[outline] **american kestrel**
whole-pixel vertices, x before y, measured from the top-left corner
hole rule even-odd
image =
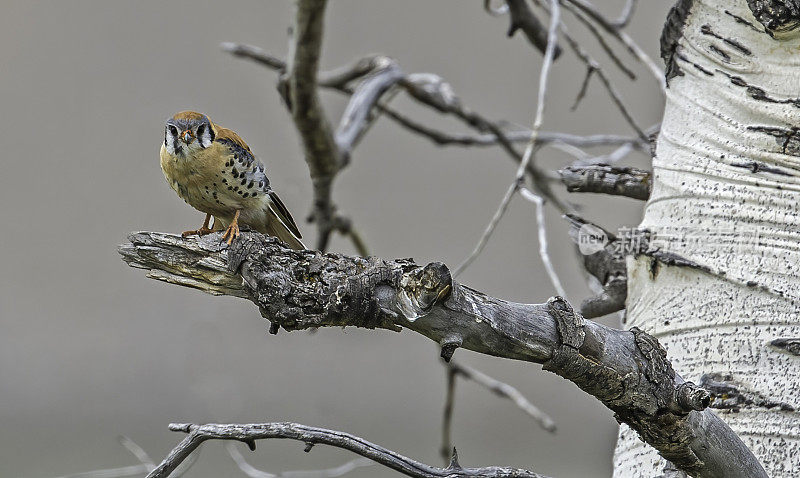
[[[168,183],[185,202],[207,215],[201,229],[183,232],[184,237],[191,235],[203,235],[226,228],[223,238],[229,245],[239,234],[239,225],[246,225],[259,232],[277,237],[295,249],[304,249],[300,233],[290,213],[270,186],[263,163],[254,156],[246,143],[233,131],[213,123],[206,115],[191,111],[185,111],[176,114],[166,122],[164,139],[160,152],[160,164]],[[213,215],[214,219],[213,229],[208,226]]]

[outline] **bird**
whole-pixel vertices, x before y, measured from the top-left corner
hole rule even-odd
[[[211,121],[207,115],[193,111],[182,111],[169,118],[165,125],[164,140],[160,150],[160,165],[168,184],[186,203],[206,214],[203,225],[199,229],[182,232],[183,237],[194,235],[201,236],[225,229],[221,240],[230,245],[240,234],[240,225],[247,226],[261,233],[276,237],[292,248],[298,250],[305,249],[297,225],[286,207],[271,186],[263,163],[255,157],[250,148],[238,134]],[[214,220],[213,226],[209,227],[212,216]]]

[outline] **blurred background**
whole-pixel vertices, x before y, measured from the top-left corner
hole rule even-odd
[[[0,265],[0,477],[41,478],[139,463],[114,438],[128,435],[158,461],[183,437],[166,429],[169,422],[255,422],[288,420],[347,431],[421,461],[437,466],[445,376],[435,345],[418,334],[336,329],[267,335],[268,325],[249,301],[216,297],[150,280],[121,261],[115,249],[132,230],[179,231],[200,226],[204,215],[188,207],[167,185],[157,162],[164,121],[178,110],[195,109],[239,133],[265,162],[271,182],[299,222],[308,244],[314,244],[314,228],[303,221],[310,208],[311,189],[297,134],[275,90],[276,74],[220,51],[220,41],[247,42],[284,57],[292,9],[290,0],[217,2],[157,1],[117,2],[3,0],[0,21],[0,165],[0,219],[4,223]],[[371,130],[336,183],[334,197],[342,212],[354,220],[374,255],[459,264],[474,247],[514,175],[515,166],[498,148],[439,148],[383,119]],[[322,68],[334,68],[371,52],[394,56],[406,72],[434,72],[447,79],[466,105],[488,117],[528,125],[533,115],[541,56],[520,36],[506,38],[507,18],[486,15],[479,0],[331,0],[327,16]],[[617,426],[610,412],[571,384],[537,366],[457,351],[456,358],[513,385],[556,420],[559,432],[550,436],[512,404],[469,382],[459,382],[454,419],[454,440],[464,466],[509,465],[559,477],[609,476]],[[484,252],[459,280],[489,294],[518,302],[542,302],[555,293],[537,255],[535,207],[517,198]],[[632,134],[595,78],[579,110],[569,111],[585,71],[568,51],[555,66],[544,131]],[[643,128],[658,122],[663,105],[655,80],[618,47],[624,61],[640,75],[635,83],[623,78],[580,26],[565,13],[574,33],[607,68]],[[348,453],[319,446],[306,455],[298,442],[267,441],[246,456],[252,464],[270,472],[331,467],[354,458]],[[577,303],[589,293],[560,215],[550,208],[547,215],[551,253],[571,300]],[[642,204],[631,200],[572,195],[585,215],[610,228],[638,224]],[[671,2],[643,0],[628,31],[657,62],[660,30]],[[208,443],[188,477],[242,476],[220,443]],[[460,124],[397,98],[398,108],[445,131],[464,131]],[[537,159],[552,170],[571,161],[571,157],[548,147]],[[330,115],[337,121],[346,103],[334,93],[324,94]],[[385,468],[371,467],[352,472],[351,477],[398,476]],[[602,0],[602,10],[615,18],[625,1]],[[337,237],[331,250],[353,252],[349,243]],[[646,167],[647,157],[633,155],[623,163]],[[600,319],[616,327],[618,316]]]

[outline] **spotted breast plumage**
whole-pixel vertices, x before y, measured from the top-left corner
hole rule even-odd
[[[245,225],[259,232],[277,237],[295,249],[304,249],[300,233],[290,213],[272,188],[266,175],[263,163],[256,158],[242,138],[233,131],[213,123],[205,114],[184,110],[166,121],[164,141],[161,147],[160,160],[162,170],[169,184],[185,202],[207,215],[201,229],[183,232],[183,236],[202,235],[225,229],[224,239],[230,244],[239,234],[239,225]],[[212,216],[214,220],[213,227],[208,227]]]

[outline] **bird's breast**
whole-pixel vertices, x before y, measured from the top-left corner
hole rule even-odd
[[[238,203],[223,192],[226,189],[221,166],[224,161],[220,158],[216,158],[205,150],[200,151],[194,154],[178,155],[169,154],[162,145],[161,158],[161,167],[167,181],[175,192],[189,204],[200,211],[220,216],[232,216],[234,211],[241,207]]]

